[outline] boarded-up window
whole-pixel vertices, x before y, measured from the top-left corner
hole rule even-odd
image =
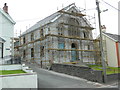
[[[64,43],[58,43],[58,48],[60,49],[64,49],[65,47]]]
[[[34,48],[31,48],[31,57],[34,57]]]
[[[40,56],[43,57],[44,57],[44,46],[41,46],[40,49]]]

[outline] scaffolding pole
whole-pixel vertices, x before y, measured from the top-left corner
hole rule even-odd
[[[104,83],[108,82],[107,81],[106,68],[106,66],[104,56],[103,45],[102,32],[101,27],[101,23],[100,12],[101,14],[99,6],[99,2],[100,1],[96,0],[96,2],[98,14],[99,27],[100,33],[100,45],[101,57],[103,69],[104,77]]]

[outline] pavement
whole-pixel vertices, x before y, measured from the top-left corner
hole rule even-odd
[[[89,81],[88,80],[73,76],[67,75],[65,74],[52,71],[40,68],[40,67],[33,64],[27,64],[29,63],[25,64],[34,70],[33,71],[37,72],[38,78],[38,88],[89,88],[89,90],[90,90],[91,87],[91,90],[93,90],[93,88],[116,88],[117,90],[118,86],[118,83],[116,82],[106,84]]]

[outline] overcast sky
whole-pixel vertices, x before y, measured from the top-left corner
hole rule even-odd
[[[59,10],[68,5],[72,3],[75,3],[77,7],[80,7],[82,11],[82,8],[86,8],[87,11],[86,12],[87,15],[94,16],[95,13],[96,19],[96,25],[98,28],[97,21],[97,11],[95,10],[96,6],[95,0],[0,0],[0,7],[1,9],[4,5],[4,3],[7,3],[9,9],[9,13],[16,23],[14,30],[15,34],[15,36],[20,34],[20,29],[23,32],[28,28],[35,24],[35,23],[54,13],[58,10]],[[101,20],[103,26],[104,24],[107,28],[107,32],[110,33],[117,34],[118,32],[118,11],[106,4],[101,0],[99,0],[100,2],[100,6],[101,10],[109,9],[108,10],[108,11],[101,13]],[[103,0],[110,4],[117,8],[118,8],[118,1],[120,0]],[[100,32],[95,30],[93,34],[97,34]],[[94,23],[94,20],[91,20],[91,23]],[[95,27],[95,24],[92,25]],[[83,13],[85,13],[84,11]],[[89,10],[90,9],[92,10]]]

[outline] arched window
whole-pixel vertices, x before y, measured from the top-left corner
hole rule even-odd
[[[40,56],[43,57],[44,57],[44,46],[41,46],[40,49]]]
[[[78,28],[79,24],[79,23],[77,19],[73,18],[69,18],[68,22],[69,24],[68,31],[68,35],[71,36],[79,36],[78,32],[79,34],[79,26]]]
[[[77,44],[76,43],[72,43],[71,46],[71,48],[73,48],[77,49]]]
[[[34,33],[31,33],[31,41],[35,40],[34,39]]]
[[[58,29],[58,35],[63,35],[64,34],[63,27],[64,26],[59,26]]]
[[[83,34],[84,38],[88,38],[87,32],[83,32]]]

